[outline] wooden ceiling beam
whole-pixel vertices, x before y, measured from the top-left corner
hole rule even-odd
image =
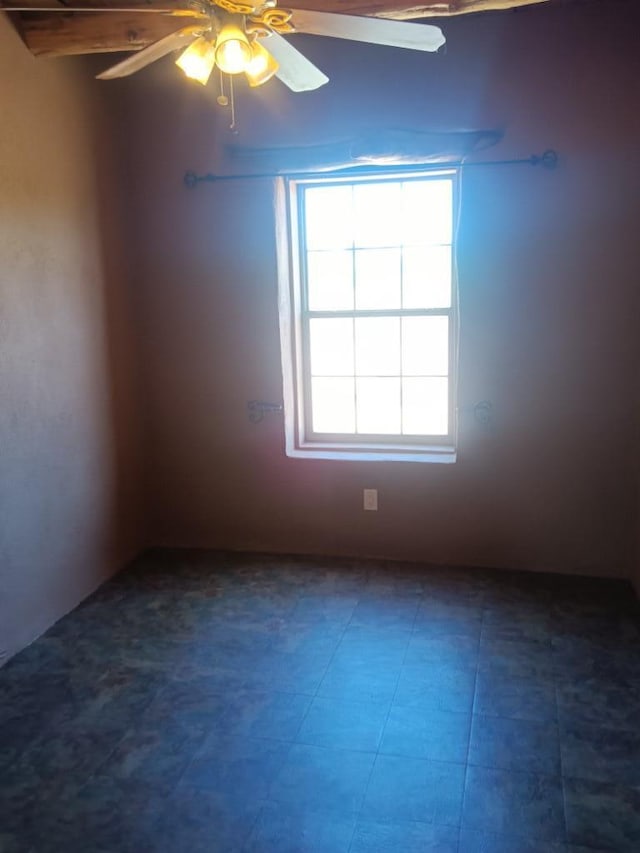
[[[26,44],[33,54],[39,56],[57,56],[105,52],[130,51],[140,49],[184,26],[203,20],[202,3],[197,0],[93,0],[82,0],[83,12],[59,11],[75,4],[73,0],[0,0],[0,10],[30,9],[20,14],[21,33]],[[419,18],[442,17],[494,10],[503,10],[543,3],[559,2],[559,0],[423,0],[417,3],[406,0],[292,0],[291,6],[301,9],[407,20]],[[286,0],[279,0],[283,8],[290,7]],[[51,11],[32,11],[44,7]],[[130,11],[115,11],[126,8]]]
[[[124,11],[144,13],[156,13],[183,15],[189,15],[195,13],[203,4],[189,0],[77,0],[22,0],[0,0],[0,11],[35,12],[43,12],[47,11],[56,12],[82,11],[91,12],[107,11],[111,12]]]
[[[20,28],[22,37],[30,51],[36,56],[54,57],[67,55],[138,50],[161,38],[175,32],[191,22],[198,24],[198,18],[190,20],[179,18],[111,12],[101,15],[93,13],[53,14],[31,14],[23,16]]]
[[[447,16],[494,10],[503,10],[546,2],[551,0],[423,0],[417,3],[410,0],[292,0],[291,6],[301,9],[402,19],[414,19],[433,16]],[[147,13],[160,13],[191,16],[204,6],[203,0],[77,0],[24,0],[0,0],[0,10],[11,11],[43,11],[66,10],[70,7],[81,7],[83,11],[136,11]],[[284,0],[280,5],[286,8],[290,5]]]

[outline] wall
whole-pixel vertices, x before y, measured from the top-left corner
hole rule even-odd
[[[139,452],[129,307],[125,287],[126,257],[117,223],[119,172],[108,141],[107,110],[97,86],[79,61],[36,61],[25,48],[6,18],[0,14],[0,447],[0,661],[33,639],[77,603],[141,547],[137,466]]]
[[[637,533],[636,548],[634,564],[631,571],[631,580],[637,595],[640,599],[640,507],[639,505],[636,518],[636,531]]]
[[[638,464],[636,478],[637,485],[636,500],[636,545],[630,577],[638,598],[640,599],[640,466]],[[640,450],[640,438],[637,443]],[[638,463],[638,459],[635,461]]]
[[[170,62],[159,63],[128,86],[132,167],[132,201],[138,225],[136,266],[148,423],[148,485],[156,544],[380,556],[450,563],[625,576],[632,570],[634,547],[637,369],[638,169],[640,70],[636,37],[640,16],[633,0],[608,3],[566,4],[442,21],[448,42],[446,54],[433,56],[300,36],[295,43],[329,75],[332,82],[318,92],[292,95],[275,80],[257,92],[238,87],[238,136],[228,132],[213,90],[184,82]],[[284,456],[282,420],[272,415],[256,426],[247,420],[246,401],[282,399],[271,187],[267,180],[229,181],[187,190],[180,183],[185,168],[202,172],[228,169],[224,146],[315,144],[373,128],[504,128],[505,142],[484,156],[508,159],[555,147],[562,157],[555,173],[529,167],[470,169],[465,173],[460,244],[461,337],[459,462],[452,466],[291,460]],[[493,424],[485,429],[472,419],[472,406],[481,399],[493,402]],[[379,489],[379,513],[362,512],[362,487]]]

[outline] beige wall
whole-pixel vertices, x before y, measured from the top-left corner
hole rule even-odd
[[[637,595],[640,599],[640,470],[637,475],[636,511],[635,519],[636,521],[636,547],[631,572],[631,580]],[[636,463],[640,462],[640,459],[636,459]],[[640,440],[638,443],[640,450]]]
[[[137,443],[129,310],[124,286],[126,261],[116,220],[118,174],[108,138],[109,128],[98,118],[104,111],[100,91],[78,61],[45,62],[33,60],[5,18],[0,18],[0,661],[31,640],[85,596],[141,546],[137,488]]]
[[[637,513],[636,521],[637,527],[637,537],[635,559],[631,572],[631,580],[637,595],[640,599],[640,507]]]
[[[238,92],[239,136],[227,132],[213,92],[187,86],[169,62],[142,74],[129,93],[138,226],[136,275],[139,287],[149,430],[149,483],[156,543],[360,555],[620,576],[630,574],[634,550],[634,473],[637,382],[639,80],[637,3],[622,2],[531,9],[442,22],[448,39],[447,53],[439,58],[301,36],[296,43],[332,77],[329,85],[315,93],[287,95],[277,82],[258,92]],[[514,157],[557,147],[562,162],[555,173],[524,167],[467,170],[464,180],[460,254],[462,316],[459,462],[452,466],[291,460],[284,456],[282,419],[273,415],[257,426],[247,421],[246,401],[282,399],[270,182],[237,181],[184,190],[180,178],[187,167],[202,171],[224,167],[222,145],[316,144],[375,127],[431,129],[502,127],[506,141],[485,156]],[[493,423],[488,430],[475,424],[469,408],[482,399],[493,402]],[[362,488],[379,489],[379,513],[362,512]]]

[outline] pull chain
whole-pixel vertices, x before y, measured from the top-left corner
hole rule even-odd
[[[223,72],[219,69],[219,93],[216,99],[217,103],[222,107],[230,106],[231,110],[231,117],[230,130],[235,134],[239,133],[236,126],[234,86],[232,75],[228,75],[229,87],[229,98],[225,92],[224,76]]]
[[[220,92],[216,100],[219,105],[223,107],[227,106],[229,102],[224,90],[224,77],[223,72],[219,69],[219,90]]]
[[[232,132],[237,133],[235,117],[235,102],[234,89],[233,76],[230,75],[229,80],[230,97],[231,111],[231,120],[230,129]]]

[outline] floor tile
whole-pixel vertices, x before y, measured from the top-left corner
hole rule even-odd
[[[153,850],[157,847],[156,812],[152,797],[144,788],[122,783],[109,777],[97,776],[91,779],[85,787],[71,794],[63,788],[55,798],[50,797],[39,802],[37,820],[31,822],[21,839],[23,843],[22,851],[29,850],[39,853],[58,853],[62,850],[74,853],[104,853],[115,850],[124,853],[136,853],[141,850]]]
[[[331,651],[320,654],[311,656],[303,652],[286,652],[275,654],[261,665],[252,665],[251,672],[247,674],[246,682],[249,687],[259,690],[272,690],[280,692],[314,695],[326,674],[332,656]]]
[[[55,791],[56,787],[63,784],[79,788],[103,765],[126,733],[120,719],[113,725],[109,717],[62,725],[55,730],[45,733],[31,743],[9,767],[2,778],[2,782],[9,786],[14,783],[33,791]]]
[[[350,853],[410,853],[458,853],[458,829],[454,827],[407,821],[385,822],[359,820],[356,826]]]
[[[548,643],[553,627],[553,621],[550,613],[550,609],[546,606],[534,609],[526,607],[502,607],[494,606],[484,609],[482,631],[483,640],[499,642],[503,641],[532,642]]]
[[[506,836],[516,826],[523,837],[542,842],[565,842],[565,824],[561,780],[557,777],[469,766],[467,773],[462,820],[462,826],[466,829],[473,829]]]
[[[560,640],[583,640],[603,649],[611,649],[635,646],[637,648],[640,644],[640,626],[637,617],[620,609],[615,610],[608,606],[604,605],[588,612],[560,613],[554,607],[553,624],[552,629],[554,637]]]
[[[353,625],[349,625],[343,634],[333,660],[338,662],[353,663],[366,663],[381,667],[400,667],[403,663],[407,648],[412,635],[411,630],[403,626],[378,627]]]
[[[422,604],[417,613],[414,628],[414,632],[424,637],[451,636],[466,636],[478,640],[480,636],[482,624],[482,613],[481,609],[458,608],[438,606],[434,606],[432,602],[427,601]]]
[[[37,714],[24,714],[5,719],[0,725],[0,776],[4,773],[14,761],[18,759],[23,753],[29,749],[48,727],[48,721],[45,711]]]
[[[246,853],[348,853],[355,825],[355,817],[341,815],[334,812],[324,812],[305,810],[289,813],[280,804],[268,803],[261,810],[245,848]]]
[[[287,693],[274,691],[259,691],[245,690],[236,692],[231,696],[226,697],[225,729],[232,734],[290,742],[294,741],[312,702],[311,696],[304,694]]]
[[[618,853],[635,853],[640,847],[640,791],[636,788],[632,788],[598,782],[565,778],[564,783],[564,790],[568,837],[570,844],[580,845],[614,851]]]
[[[319,625],[314,621],[293,617],[283,621],[274,632],[271,647],[272,651],[277,654],[281,652],[303,654],[313,657],[332,656],[336,650],[344,632],[345,625],[332,623]]]
[[[560,726],[563,775],[570,777],[640,787],[640,731],[630,731],[599,727],[585,724],[566,722]]]
[[[41,817],[48,801],[53,801],[57,807],[67,790],[74,794],[87,780],[83,778],[80,784],[70,784],[58,778],[53,783],[49,783],[30,768],[21,768],[19,773],[14,772],[14,766],[0,776],[0,830],[12,847],[19,843],[21,851],[29,850],[34,836],[34,830],[40,838]]]
[[[151,718],[129,731],[119,743],[100,769],[100,774],[115,780],[136,782],[159,796],[165,796],[171,793],[205,739],[206,731],[192,724],[181,725],[179,720],[169,719],[161,723],[157,718],[151,722]]]
[[[78,842],[78,850],[88,849],[87,838],[93,846],[99,841],[107,850],[130,851],[137,853],[142,849],[155,849],[160,835],[155,828],[159,810],[153,793],[144,785],[120,784],[119,780],[101,775],[91,779],[85,788],[79,793],[73,808],[64,815],[68,827]],[[60,851],[59,846],[52,849]]]
[[[306,811],[328,812],[345,816],[355,816],[360,809],[375,757],[374,753],[329,749],[303,744],[293,744],[285,763],[271,787],[270,799],[293,812]]]
[[[481,716],[474,714],[468,758],[469,764],[499,769],[539,773],[560,776],[560,750],[557,723]]]
[[[464,764],[467,760],[471,715],[455,712],[435,710],[417,705],[406,707],[394,704],[391,709],[380,748],[380,753],[415,758],[426,758]]]
[[[542,643],[531,641],[503,639],[482,636],[479,649],[478,667],[480,672],[491,672],[511,677],[519,677],[545,679],[552,679],[554,675],[553,655],[550,642]]]
[[[50,680],[53,673],[65,671],[74,667],[77,661],[78,644],[81,637],[80,631],[75,636],[72,630],[70,636],[60,637],[46,634],[22,650],[20,654],[11,659],[2,669],[7,678],[14,679],[18,677],[27,679],[37,674],[44,676],[44,681]]]
[[[640,704],[640,681],[635,677],[614,675],[611,671],[605,670],[602,674],[589,676],[564,674],[556,679],[556,687],[559,721],[564,722],[572,721],[614,728],[619,730],[638,731],[638,708]]]
[[[24,838],[21,838],[19,834],[0,828],[0,849],[1,853],[30,853],[31,848],[28,847]]]
[[[473,706],[476,672],[475,667],[456,667],[426,662],[428,663],[408,664],[402,667],[393,703],[399,707],[410,707],[414,706],[452,712],[470,713]]]
[[[422,623],[429,621],[435,622],[452,620],[470,623],[481,623],[483,616],[483,608],[481,604],[466,604],[455,600],[451,602],[437,600],[427,596],[423,596],[416,617],[416,628],[420,627]]]
[[[422,634],[417,627],[411,638],[404,661],[405,665],[411,665],[427,663],[460,668],[474,667],[477,665],[479,644],[477,637],[454,634],[444,634],[433,636]]]
[[[156,826],[157,840],[151,850],[155,853],[177,853],[184,850],[190,853],[239,853],[243,851],[262,807],[262,802],[249,797],[227,796],[225,792],[197,790],[179,787],[170,798],[163,801]]]
[[[265,799],[274,779],[284,763],[290,748],[288,744],[273,740],[243,737],[227,737],[216,734],[209,737],[198,751],[181,778],[180,786],[202,790],[223,793],[230,797],[237,797],[244,800]]]
[[[347,701],[323,697],[315,697],[297,735],[297,742],[337,749],[357,750],[375,752],[379,745],[389,709],[383,704]]]
[[[109,715],[113,717],[119,716],[133,722],[138,715],[146,710],[157,695],[164,680],[163,674],[126,666],[111,666],[92,684],[92,697],[86,704],[87,713],[100,717]]]
[[[412,597],[422,599],[424,588],[424,572],[421,571],[421,567],[411,567],[409,564],[382,560],[369,563],[366,582],[359,592],[362,600],[380,600],[405,599]]]
[[[602,679],[613,684],[629,682],[637,686],[640,675],[640,643],[628,644],[612,642],[604,645],[588,637],[578,638],[552,637],[552,646],[554,666],[557,676],[562,679],[567,678],[590,680]],[[588,630],[588,623],[585,623],[585,630]]]
[[[485,595],[482,582],[479,578],[461,577],[453,577],[450,569],[443,568],[444,574],[438,579],[434,579],[432,575],[427,577],[423,582],[424,588],[423,597],[427,604],[436,603],[443,605],[464,606],[470,608],[482,606]]]
[[[317,695],[337,699],[370,702],[374,704],[383,704],[388,708],[394,696],[400,675],[401,666],[381,667],[367,661],[355,662],[338,661],[334,659],[328,667],[317,690]]]
[[[0,725],[6,720],[17,716],[30,715],[39,716],[43,721],[47,720],[49,725],[54,725],[74,716],[94,694],[94,689],[85,684],[86,676],[74,679],[66,674],[42,673],[21,674],[13,667],[0,669]]]
[[[412,821],[459,826],[464,779],[464,765],[393,756],[378,755],[365,798],[361,815],[364,820],[385,821]]]
[[[182,663],[179,667],[172,671],[166,682],[180,683],[184,686],[193,686],[209,692],[213,692],[223,695],[250,688],[253,674],[250,670],[241,671],[229,664],[213,662],[209,664],[200,660],[191,659]],[[271,685],[267,687],[255,687],[251,689],[274,689]]]
[[[329,594],[314,593],[313,587],[308,594],[304,594],[298,597],[295,609],[292,618],[297,619],[303,622],[328,626],[337,625],[343,628],[348,624],[359,599],[358,595],[351,593],[341,594],[337,592]]]
[[[228,705],[224,684],[206,677],[187,679],[168,679],[152,701],[144,710],[143,716],[151,725],[160,726],[170,719],[181,722],[185,727],[193,726],[206,732],[219,731],[226,731],[226,722],[228,715]]]
[[[567,848],[568,853],[611,853],[610,848],[594,847],[587,847],[580,845],[574,845],[570,844]]]
[[[538,721],[555,721],[557,717],[556,695],[554,679],[531,678],[492,672],[478,672],[475,691],[474,713],[489,716]]]
[[[493,833],[481,832],[462,828],[460,832],[460,836],[458,853],[569,853],[565,844],[532,839],[527,837],[519,836],[516,831],[506,836],[500,836]]]
[[[390,598],[378,597],[371,599],[361,599],[353,611],[349,627],[390,628],[398,628],[402,630],[411,630],[415,619],[419,604],[419,599],[414,596],[403,598]]]

